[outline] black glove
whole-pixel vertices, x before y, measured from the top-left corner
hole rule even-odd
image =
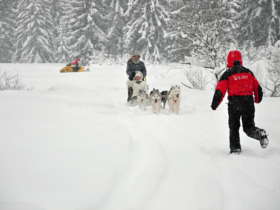
[[[211,106],[212,110],[216,110],[223,98],[223,95],[221,91],[220,90],[216,90],[213,98]]]
[[[211,104],[211,106],[212,110],[216,110],[217,106],[216,106],[213,104]]]

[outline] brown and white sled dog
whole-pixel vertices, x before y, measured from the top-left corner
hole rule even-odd
[[[159,90],[154,88],[150,93],[150,99],[153,113],[159,113],[161,110],[161,95]]]
[[[172,86],[169,91],[167,101],[169,106],[169,110],[171,113],[175,113],[178,114],[180,110],[181,93],[180,86],[176,85],[177,86]]]
[[[142,72],[138,71],[135,74],[134,79],[132,81],[128,80],[127,84],[129,89],[129,87],[131,87],[133,91],[132,92],[131,100],[129,102],[130,105],[137,105],[139,101],[138,99],[140,95],[141,92],[142,96],[144,92],[145,94],[148,90],[148,87],[145,80],[143,80],[143,76]]]

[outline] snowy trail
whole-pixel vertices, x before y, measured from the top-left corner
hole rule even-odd
[[[228,155],[227,105],[223,103],[217,111],[213,112],[209,107],[212,95],[212,91],[199,91],[182,88],[182,104],[180,114],[174,115],[164,111],[157,115],[152,113],[150,109],[143,111],[136,107],[128,107],[125,102],[126,96],[126,77],[124,73],[125,66],[95,66],[92,72],[76,74],[60,74],[56,71],[61,66],[49,64],[27,65],[22,64],[8,65],[2,67],[18,71],[27,89],[23,91],[3,91],[0,95],[1,104],[0,115],[0,210],[171,210],[253,210],[279,210],[280,204],[280,144],[279,140],[280,133],[278,128],[280,117],[276,114],[280,105],[279,99],[265,99],[263,103],[256,106],[256,124],[268,129],[272,142],[266,150],[261,149],[258,143],[245,136],[240,129],[243,152],[240,156]],[[149,65],[148,83],[151,88],[155,87],[164,90],[175,84],[180,84],[185,77],[181,66],[161,66]]]
[[[167,168],[166,161],[165,153],[161,145],[153,138],[146,138],[150,135],[143,130],[139,130],[139,127],[133,126],[133,121],[131,118],[130,122],[126,121],[121,123],[126,127],[131,139],[131,147],[129,165],[127,169],[124,173],[122,178],[116,186],[111,195],[108,203],[104,204],[104,206],[100,209],[109,210],[115,210],[117,205],[119,209],[127,210],[134,209],[145,209],[145,208],[153,198],[159,189],[165,177]]]
[[[161,209],[166,210],[171,208],[184,209],[222,209],[223,203],[223,192],[221,187],[217,178],[217,174],[211,166],[211,159],[207,157],[202,157],[200,149],[197,143],[193,141],[192,132],[196,133],[195,129],[190,133],[187,132],[185,127],[178,125],[183,125],[186,121],[185,116],[167,116],[160,120],[161,124],[156,127],[161,131],[158,137],[166,151],[166,155],[168,158],[169,170],[165,182],[162,187],[160,192],[152,205],[147,209]],[[204,189],[211,189],[213,196],[209,197],[209,192]],[[166,132],[167,129],[170,132]]]

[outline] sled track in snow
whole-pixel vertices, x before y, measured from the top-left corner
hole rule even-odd
[[[144,209],[155,196],[161,185],[167,172],[168,168],[166,159],[166,155],[164,149],[160,143],[152,138],[144,138],[145,133],[141,134],[139,137],[132,134],[131,128],[128,128],[131,142],[131,145],[129,165],[122,177],[116,185],[110,194],[110,198],[106,199],[106,204],[104,203],[100,210],[115,210],[116,206],[120,209],[124,210],[139,209]]]

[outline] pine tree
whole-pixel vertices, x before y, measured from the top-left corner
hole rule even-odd
[[[16,0],[15,1],[5,0],[1,0],[0,3],[0,54],[0,63],[3,62],[10,62],[12,61],[12,57],[14,50],[14,44],[15,40],[14,37],[16,21],[15,23],[16,12],[15,9],[17,2]]]
[[[265,46],[272,46],[276,41],[280,39],[280,33],[279,29],[280,21],[280,0],[264,0],[260,1],[250,0],[243,0],[241,6],[240,15],[236,17],[240,27],[237,28],[238,34],[238,39],[240,46],[256,47]]]
[[[192,1],[187,6],[182,12],[187,13],[183,15],[185,22],[181,26],[181,34],[184,34],[185,39],[189,42],[191,42],[192,55],[204,61],[204,65],[208,67],[214,68],[220,66],[224,61],[225,56],[227,50],[234,41],[231,33],[233,27],[230,19],[230,15],[228,5],[226,1],[220,0],[214,1],[201,0],[197,1]]]
[[[47,0],[35,1],[37,0],[19,0],[17,7],[17,15],[16,44],[16,48],[15,57],[16,61],[23,62],[53,62],[53,40],[51,14],[50,8],[52,3]]]
[[[269,82],[270,84],[265,86],[265,88],[269,90],[271,92],[271,96],[274,97],[279,97],[280,95],[280,40],[275,43],[275,46],[272,47],[271,59],[270,60],[270,65],[268,69],[268,76]]]
[[[171,4],[171,7],[170,20],[168,28],[170,29],[169,36],[170,38],[167,43],[166,49],[168,53],[168,60],[174,62],[185,62],[186,57],[190,55],[190,51],[191,41],[185,34],[186,25],[192,24],[191,23],[190,19],[191,21],[192,16],[190,15],[191,13],[191,2],[176,1]]]
[[[128,9],[125,15],[129,17],[129,20],[127,28],[126,38],[128,50],[128,53],[132,54],[137,53],[142,54],[144,60],[148,60],[154,62],[162,62],[167,56],[165,50],[166,43],[168,38],[168,30],[167,30],[169,19],[170,21],[168,8],[169,4],[169,0],[129,0],[128,5]]]
[[[70,58],[70,50],[67,39],[68,37],[68,31],[69,27],[68,23],[69,19],[69,15],[68,11],[72,10],[71,9],[71,5],[70,5],[68,0],[54,0],[52,3],[52,11],[51,9],[52,15],[52,20],[54,28],[53,27],[54,32],[55,60],[57,62],[61,62],[66,63],[64,62],[69,62]]]
[[[110,57],[112,56],[115,61],[119,58],[123,58],[125,51],[125,32],[124,30],[126,22],[124,15],[124,11],[125,11],[127,5],[126,5],[124,0],[110,0],[104,3],[109,5],[110,15],[109,13],[110,19],[110,26],[112,27],[109,27],[107,36],[108,40],[106,43],[106,54]]]
[[[92,58],[97,58],[98,54],[103,51],[104,45],[107,40],[106,37],[106,28],[103,26],[106,26],[105,20],[103,17],[106,13],[105,7],[103,6],[102,1],[82,0],[72,0],[70,3],[72,9],[68,11],[68,15],[70,18],[70,24],[68,33],[69,39],[69,44],[71,48],[71,53],[72,57],[81,57],[83,64],[87,64]]]

